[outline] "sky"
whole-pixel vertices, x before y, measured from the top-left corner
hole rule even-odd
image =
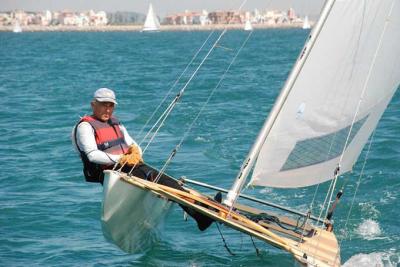
[[[185,10],[200,11],[205,8],[207,11],[224,10],[237,10],[244,1],[245,4],[242,10],[251,11],[257,8],[260,10],[271,9],[286,10],[290,7],[294,8],[298,14],[314,16],[318,15],[325,0],[233,0],[144,0],[140,1],[138,0],[0,0],[0,11],[9,11],[19,9],[26,11],[41,11],[45,10],[56,11],[62,10],[81,11],[91,10],[111,12],[120,11],[132,11],[146,14],[150,1],[158,16],[164,16],[178,12],[182,12]]]

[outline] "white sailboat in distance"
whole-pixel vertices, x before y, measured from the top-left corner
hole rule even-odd
[[[253,29],[252,25],[249,19],[247,21],[246,19],[244,30],[247,31],[252,31]]]
[[[310,29],[311,27],[308,17],[309,16],[305,16],[303,23],[303,24],[302,28],[305,29]]]
[[[134,252],[138,238],[146,238],[144,232],[153,230],[167,212],[170,203],[177,203],[182,207],[198,212],[212,220],[290,253],[296,261],[306,266],[335,267],[341,265],[340,248],[334,230],[332,216],[344,189],[351,191],[355,187],[337,188],[337,180],[352,169],[387,106],[400,85],[400,0],[357,1],[327,0],[284,86],[253,145],[244,161],[230,190],[224,189],[185,178],[179,181],[185,189],[179,190],[157,183],[157,179],[147,180],[119,171],[105,171],[105,176],[102,220],[104,235],[125,251]],[[330,182],[324,203],[304,203],[305,210],[297,210],[245,195],[241,191],[252,170],[252,174],[249,185],[290,189],[310,186],[316,187],[323,182]],[[227,194],[222,203],[219,197],[214,199],[193,189],[192,185],[208,188]],[[182,139],[172,152],[161,170],[162,174],[181,146]],[[167,109],[168,115],[185,90],[185,86]],[[246,206],[239,202],[244,199],[252,206]],[[165,118],[156,123],[164,124]],[[336,192],[336,200],[332,199]]]
[[[155,13],[152,5],[150,2],[148,12],[146,18],[142,31],[146,32],[151,31],[159,31],[160,27],[160,24],[156,14]]]
[[[252,31],[253,29],[253,27],[250,20],[250,13],[248,12],[246,12],[246,19],[244,29],[246,31]]]
[[[21,33],[22,31],[22,29],[18,20],[16,20],[14,25],[13,28],[13,32],[16,33]]]

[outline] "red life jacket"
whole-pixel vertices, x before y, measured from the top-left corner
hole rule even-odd
[[[118,120],[113,116],[109,121],[105,122],[98,120],[91,116],[84,116],[79,123],[82,122],[88,122],[92,126],[94,130],[96,143],[99,150],[112,154],[116,155],[123,154],[128,151],[128,146],[125,142],[125,140],[119,126],[120,124]]]
[[[76,130],[78,125],[82,122],[87,122],[93,127],[94,131],[95,139],[98,149],[105,152],[116,155],[123,154],[128,151],[128,146],[125,141],[124,137],[119,126],[120,124],[118,120],[113,116],[109,121],[105,122],[98,120],[91,116],[84,116],[78,123],[75,128],[74,136],[76,145]],[[77,147],[80,153],[83,164],[83,171],[85,178],[87,182],[98,182],[103,183],[104,177],[103,170],[110,166],[101,165],[94,163],[90,162],[86,154]]]

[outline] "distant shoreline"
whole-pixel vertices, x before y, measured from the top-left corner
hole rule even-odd
[[[143,26],[141,25],[117,25],[95,26],[69,26],[65,25],[51,26],[27,25],[29,26],[21,26],[23,32],[69,32],[73,31],[80,32],[96,32],[129,31],[133,31],[137,32],[142,30]],[[240,30],[244,28],[244,24],[220,24],[216,25],[207,25],[203,26],[199,25],[161,25],[160,31],[204,31],[230,29],[236,30]],[[254,24],[253,27],[255,29],[263,29],[286,28],[301,28],[303,24],[297,23],[299,24],[276,24],[272,25],[264,24]],[[0,26],[0,32],[12,32],[14,26]]]

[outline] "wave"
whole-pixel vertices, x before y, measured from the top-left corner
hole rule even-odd
[[[341,266],[344,267],[372,267],[370,266],[379,267],[394,267],[399,265],[400,263],[400,256],[398,253],[392,252],[372,252],[374,253],[366,254],[357,254],[353,256]]]
[[[371,219],[366,219],[368,220],[364,220],[358,227],[356,231],[363,239],[370,240],[379,239],[379,236],[380,238],[382,232],[380,226],[378,222]]]

